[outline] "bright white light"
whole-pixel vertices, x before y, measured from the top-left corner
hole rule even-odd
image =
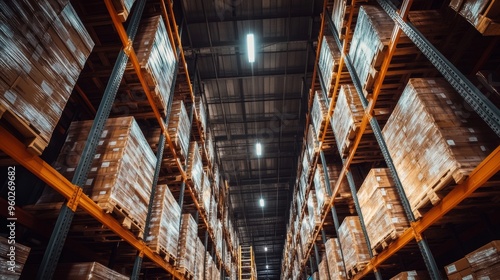
[[[257,143],[256,146],[256,152],[257,156],[261,156],[262,154],[262,147],[261,143]]]
[[[266,265],[266,269],[269,269],[269,267],[270,266]]]
[[[254,39],[254,35],[252,34],[247,34],[247,41],[248,59],[250,63],[253,63],[255,60],[255,50]]]
[[[260,198],[259,202],[261,207],[264,207],[264,199],[262,198]]]
[[[266,247],[264,248],[267,253],[268,249],[268,248]]]

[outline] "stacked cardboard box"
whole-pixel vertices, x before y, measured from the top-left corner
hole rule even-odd
[[[498,13],[500,6],[500,2],[496,0],[475,1],[473,0],[452,0],[449,4],[450,7],[457,12],[469,22],[482,34],[486,36],[491,36],[500,35],[500,22],[498,17]]]
[[[338,64],[340,60],[341,54],[334,40],[333,36],[323,36],[322,41],[319,60],[318,65],[320,71],[321,77],[325,85],[325,89],[327,93],[327,96],[331,97],[330,96],[331,85],[333,81],[338,73]]]
[[[203,275],[204,273],[204,259],[206,252],[206,250],[200,238],[196,238],[196,264],[195,268],[194,279],[204,279]]]
[[[222,257],[222,246],[223,236],[222,227],[222,223],[220,219],[217,219],[215,225],[214,229],[215,237],[215,249],[219,256]]]
[[[400,236],[409,225],[391,176],[389,169],[372,169],[365,179],[357,194],[361,210],[372,249],[383,249],[393,240]]]
[[[326,206],[330,198],[325,179],[323,165],[321,164],[317,164],[317,165],[314,178],[314,184],[315,190],[318,209],[317,208],[317,213],[322,213]]]
[[[454,179],[456,183],[463,181],[469,174],[498,144],[498,138],[491,138],[491,133],[475,115],[462,106],[464,102],[444,79],[410,79],[401,97],[383,130],[383,134],[396,169],[412,208],[416,216],[421,216],[421,209],[430,203],[434,204],[440,201],[440,191]]]
[[[211,164],[214,165],[216,164],[215,157],[215,153],[213,137],[209,130],[208,132],[207,130],[206,134],[205,147],[207,154],[208,159]]]
[[[326,120],[326,116],[328,112],[328,110],[326,102],[323,96],[323,92],[321,91],[316,91],[314,95],[313,104],[311,110],[311,123],[312,123],[316,133],[316,138],[318,138],[323,130],[324,122]]]
[[[209,252],[206,252],[206,256],[205,273],[205,277],[201,279],[211,280],[214,279],[215,274],[216,276],[216,272],[214,269],[214,264],[215,264],[213,259]]]
[[[308,280],[319,280],[319,274],[317,271],[313,273],[312,276],[309,277]]]
[[[189,157],[187,163],[186,173],[188,178],[194,187],[195,192],[199,195],[202,191],[203,167],[201,159],[201,154],[200,156],[198,145],[196,141],[191,141],[189,148]]]
[[[303,253],[307,250],[310,243],[309,242],[312,238],[312,232],[311,223],[308,215],[304,215],[300,224],[300,234],[301,248]]]
[[[103,210],[124,216],[128,223],[142,230],[144,229],[152,184],[156,158],[140,129],[133,117],[121,117],[107,120],[103,131],[100,137],[96,152],[91,164],[91,169],[83,186],[83,192],[99,205]],[[68,179],[72,179],[85,145],[92,125],[92,121],[72,122],[69,129],[66,140],[54,165],[59,172]],[[63,201],[63,197],[51,188],[47,186],[37,203],[39,207],[44,203],[50,203]]]
[[[190,144],[189,142],[190,138],[190,124],[189,117],[183,102],[180,100],[175,100],[172,104],[169,121],[168,128],[167,130],[171,140],[175,147],[177,153],[182,160],[186,158]],[[188,155],[193,156],[191,149]]]
[[[135,0],[112,0],[113,4],[117,12],[119,19],[123,22],[125,22],[127,19]]]
[[[347,4],[347,0],[343,0],[339,1],[334,1],[333,7],[332,10],[332,16],[331,18],[333,22],[339,38],[343,39],[345,31],[344,24],[345,26],[346,11],[348,7]],[[336,31],[331,31],[334,32]]]
[[[463,258],[445,267],[445,270],[450,280],[467,279],[497,279],[498,275],[500,275],[500,240],[495,240],[479,248],[468,254]]]
[[[156,106],[165,114],[167,110],[170,98],[176,61],[175,54],[169,40],[167,31],[165,27],[163,18],[159,15],[147,18],[141,20],[133,46],[140,64],[142,73],[153,95]],[[128,68],[133,69],[132,63],[129,63]]]
[[[202,184],[201,192],[200,192],[198,196],[199,198],[200,206],[208,213],[210,209],[211,195],[212,194],[210,185],[210,181],[205,171],[203,171]]]
[[[361,124],[364,113],[364,110],[358,94],[353,84],[345,84],[341,85],[331,122],[340,154],[344,156],[348,156],[349,151],[358,130]]]
[[[326,257],[326,254],[323,254],[322,259],[319,265],[318,269],[319,275],[319,279],[322,280],[328,280],[332,279],[329,274],[328,267],[328,261]]]
[[[9,239],[0,236],[0,279],[19,279],[22,273],[25,264],[29,255],[31,248],[28,247],[17,242],[16,241],[14,245],[9,243]],[[11,250],[11,246],[15,248],[15,250]],[[14,256],[14,260],[12,260],[11,256]]]
[[[365,97],[371,92],[373,83],[377,77],[389,44],[394,26],[394,22],[383,9],[375,6],[361,6],[359,12],[354,33],[349,50],[349,54],[356,72],[362,85]]]
[[[86,262],[84,263],[73,263],[59,264],[54,274],[53,279],[73,279],[77,280],[96,279],[107,279],[126,280],[130,278],[117,272],[97,262]]]
[[[346,270],[349,276],[355,275],[358,271],[362,270],[370,259],[369,254],[364,235],[363,234],[358,216],[347,216],[344,220],[339,228],[339,241],[342,247],[343,256]]]
[[[426,280],[430,278],[426,272],[418,271],[412,270],[414,271],[406,271],[402,272],[391,278],[389,279],[392,280]]]
[[[298,259],[299,258],[295,258],[293,266],[292,275],[293,276],[292,279],[301,279],[300,274],[300,263]]]
[[[202,135],[201,135],[204,140],[205,138],[205,133],[207,130],[207,118],[205,109],[202,97],[200,96],[196,96],[195,98],[195,102],[196,110],[201,126]]]
[[[329,238],[325,244],[325,248],[328,264],[329,274],[331,279],[342,280],[347,279],[345,273],[344,264],[339,242],[337,238]]]
[[[150,228],[150,231],[146,242],[148,246],[158,253],[164,254],[168,254],[169,257],[174,258],[177,256],[177,250],[179,234],[179,225],[181,217],[181,211],[179,205],[171,193],[167,185],[158,185],[156,190],[153,204]]]
[[[302,176],[305,176],[307,179],[309,175],[309,173],[312,170],[310,160],[308,156],[307,149],[306,147],[303,151],[301,159],[302,159]]]
[[[299,215],[299,216],[303,213],[301,213],[305,198],[305,194],[307,187],[307,179],[306,174],[302,172],[299,179],[298,185],[296,199],[297,197],[296,203],[297,201],[297,212]]]
[[[92,40],[69,1],[0,1],[0,22],[2,22],[2,31],[0,37],[2,44],[0,55],[0,117],[8,121],[22,136],[25,143],[33,153],[41,154],[47,145],[49,141],[81,71],[94,45]]]
[[[312,124],[310,124],[309,127],[307,135],[306,154],[309,159],[309,162],[313,163],[314,157],[319,148],[319,144],[316,135],[316,133]]]
[[[178,266],[182,269],[184,269],[194,275],[196,258],[196,242],[198,231],[198,227],[197,223],[194,219],[191,214],[182,214],[181,230],[179,239],[178,248],[178,256],[177,254]]]
[[[311,190],[308,195],[307,206],[307,212],[309,216],[309,220],[311,229],[313,229],[321,224],[321,219],[320,212],[318,212],[318,208],[319,209],[316,197],[316,192],[313,190]]]
[[[332,163],[327,165],[328,174],[330,182],[330,185],[333,192],[333,189],[337,183],[339,177],[342,169],[342,165],[334,163]],[[344,199],[349,198],[352,196],[348,182],[344,176],[344,179],[341,181],[339,189],[337,193],[336,198],[340,197],[340,198]]]

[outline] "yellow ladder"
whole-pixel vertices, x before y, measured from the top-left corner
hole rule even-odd
[[[252,246],[239,246],[238,250],[239,254],[239,280],[257,280],[257,273],[255,261],[254,252]]]

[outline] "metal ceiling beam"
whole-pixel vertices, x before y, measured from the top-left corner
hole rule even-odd
[[[214,136],[214,140],[218,142],[229,141],[232,139],[235,140],[244,140],[248,138],[249,139],[254,139],[259,138],[264,140],[262,142],[264,146],[269,141],[270,141],[269,135],[266,130],[263,130],[263,133],[256,134],[238,135],[231,135],[231,136],[230,140],[227,135]],[[282,137],[285,138],[295,138],[297,133],[288,131],[283,133]],[[220,144],[217,145],[220,146]]]
[[[200,71],[201,78],[204,82],[208,81],[212,81],[217,79],[220,81],[229,80],[244,79],[248,79],[264,77],[268,78],[277,77],[284,77],[285,75],[289,77],[303,77],[304,75],[303,69],[296,68],[298,69],[290,69],[286,75],[283,69],[275,69],[264,71],[260,71],[252,73],[245,73],[241,75],[214,75],[213,71],[209,71],[210,75],[204,75]]]
[[[227,124],[236,123],[242,123],[246,125],[249,122],[264,122],[279,121],[279,118],[275,115],[267,116],[259,114],[254,115],[246,114],[244,110],[242,115],[231,115],[225,118],[223,117],[216,117],[218,118],[210,117],[210,124],[214,125],[217,124],[222,124],[229,123]],[[286,114],[286,121],[296,121],[300,119],[297,115]]]
[[[211,46],[205,42],[199,44],[195,43],[190,46],[186,46],[186,52],[194,52],[200,54],[209,54],[214,53],[214,51],[232,48],[243,48],[247,47],[241,42],[244,40],[233,40],[229,41],[220,41],[212,42],[212,46]],[[271,45],[288,42],[297,44],[300,43],[305,43],[308,45],[314,42],[306,36],[299,36],[295,37],[288,41],[287,41],[286,37],[279,36],[275,37],[267,37],[262,39],[259,43],[264,46]]]
[[[291,17],[292,18],[307,18],[315,16],[310,13],[304,13],[304,10],[300,9],[301,10],[296,10],[292,11],[291,15],[289,15],[288,11],[284,12],[282,10],[278,10],[274,12],[268,13],[264,13],[257,15],[240,15],[236,16],[222,17],[218,15],[211,15],[206,18],[202,17],[196,18],[188,18],[186,21],[187,25],[191,25],[205,23],[207,19],[209,23],[216,22],[232,22],[253,21],[260,20],[275,19]]]
[[[232,103],[249,102],[255,102],[278,101],[282,101],[282,94],[269,93],[265,93],[265,94],[257,96],[259,97],[253,96],[245,96],[241,98],[237,96],[225,97],[222,100],[217,98],[207,98],[207,105],[224,104]],[[300,92],[287,92],[285,100],[298,100],[302,99]]]

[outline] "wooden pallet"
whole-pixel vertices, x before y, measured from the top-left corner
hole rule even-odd
[[[349,279],[353,278],[356,274],[364,269],[368,263],[367,261],[363,262],[360,262],[358,263],[347,271],[348,279]]]
[[[177,269],[184,277],[184,279],[189,280],[193,280],[194,278],[194,273],[190,271],[186,268],[182,267],[178,267]]]
[[[124,208],[113,200],[109,200],[107,201],[97,202],[97,205],[104,211],[109,214],[113,216],[126,228],[132,231],[137,231],[143,234],[145,225],[139,221],[135,218],[131,217],[130,213]]]
[[[22,142],[26,145],[27,149],[32,153],[36,155],[41,155],[44,149],[48,146],[49,140],[42,136],[40,131],[39,131],[28,122],[21,117],[10,109],[0,103],[0,119],[2,122],[2,126],[8,130],[12,131],[15,136]]]
[[[377,244],[373,245],[372,243],[372,252],[374,256],[378,255],[381,252],[387,248],[389,244],[390,244],[402,234],[405,228],[396,228],[389,232],[388,231],[386,236],[380,241]]]

